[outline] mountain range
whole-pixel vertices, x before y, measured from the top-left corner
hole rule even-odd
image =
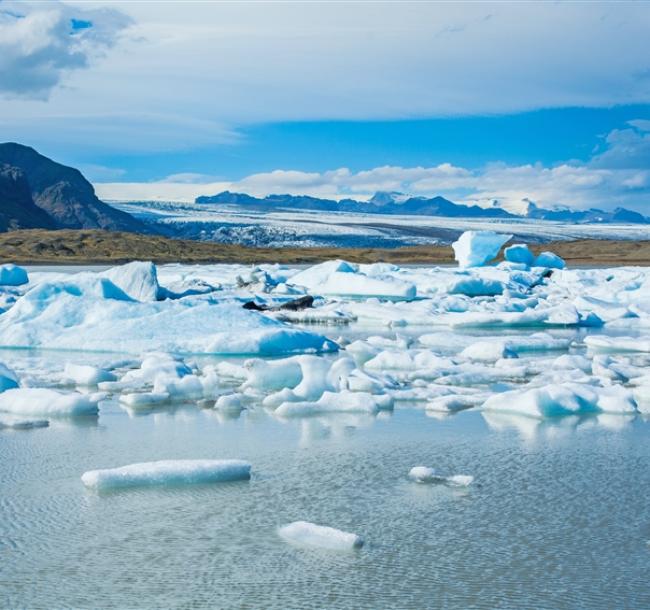
[[[77,169],[60,164],[42,155],[30,147],[16,143],[1,143],[0,148],[0,231],[31,228],[56,229],[100,229],[144,233],[169,233],[169,228],[161,224],[140,220],[99,200],[92,185]],[[285,210],[304,210],[334,212],[350,212],[368,214],[421,215],[463,218],[534,219],[575,223],[650,223],[650,219],[637,212],[621,208],[610,211],[596,210],[544,209],[528,201],[519,215],[496,205],[485,207],[455,203],[443,197],[414,197],[396,192],[377,192],[368,202],[349,199],[336,200],[302,195],[278,194],[259,198],[247,194],[225,191],[216,195],[198,197],[195,203],[234,206],[251,211],[266,212]]]
[[[291,194],[271,195],[261,198],[245,194],[225,191],[212,196],[201,196],[194,199],[197,204],[217,204],[242,207],[254,211],[267,212],[278,210],[313,210],[333,212],[350,212],[370,214],[419,215],[451,217],[479,218],[518,219],[524,218],[563,222],[584,223],[634,223],[643,224],[650,223],[650,219],[637,212],[618,207],[610,212],[597,209],[575,210],[566,208],[544,209],[529,201],[523,214],[516,214],[496,205],[489,207],[459,204],[439,196],[433,198],[408,196],[403,193],[380,191],[367,201],[348,199],[336,200]]]

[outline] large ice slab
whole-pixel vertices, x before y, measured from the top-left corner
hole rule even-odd
[[[143,303],[133,300],[105,278],[91,278],[82,283],[66,282],[43,283],[30,290],[5,314],[0,315],[0,345],[15,347],[139,353],[150,350],[180,353],[273,355],[304,352],[334,351],[338,347],[320,334],[293,328],[283,323],[255,312],[242,309],[237,303],[216,303],[205,300],[164,301]]]
[[[496,394],[487,399],[481,408],[485,410],[520,414],[538,418],[596,413],[604,413],[632,414],[637,412],[637,407],[631,391],[619,385],[602,387],[587,384],[571,383],[558,383],[528,389],[514,390]]]
[[[279,535],[289,542],[296,545],[338,551],[347,551],[363,547],[364,542],[362,538],[356,534],[347,532],[326,526],[323,526],[304,521],[297,521],[281,527],[278,531]]]
[[[14,388],[0,393],[0,410],[24,416],[31,415],[67,416],[88,415],[97,414],[99,396],[76,393],[63,393],[56,390],[44,388]]]
[[[160,461],[138,463],[116,468],[86,471],[81,477],[83,484],[87,487],[99,490],[139,486],[196,484],[246,480],[250,478],[251,464],[242,460],[164,460]]]

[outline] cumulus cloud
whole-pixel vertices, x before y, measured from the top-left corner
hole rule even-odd
[[[562,163],[552,166],[537,164],[508,165],[503,163],[494,163],[472,169],[445,163],[430,167],[385,166],[354,172],[345,167],[322,172],[283,170],[253,174],[236,181],[209,181],[210,177],[183,174],[171,176],[159,182],[131,184],[99,184],[99,191],[109,199],[170,199],[193,200],[196,196],[213,194],[223,190],[243,192],[258,196],[286,193],[308,195],[337,199],[349,197],[365,200],[378,191],[398,191],[417,196],[443,195],[455,201],[486,206],[499,205],[518,212],[531,201],[542,207],[560,207],[612,209],[616,207],[626,207],[650,214],[650,163],[645,161],[650,133],[650,120],[629,121],[629,128],[612,131],[605,139],[605,149],[586,163]]]
[[[97,9],[75,8],[55,0],[45,3],[10,1],[0,3],[0,94],[31,98],[46,99],[52,90],[61,80],[66,72],[88,67],[91,61],[115,43],[120,32],[131,23],[131,19],[117,10],[105,8]]]

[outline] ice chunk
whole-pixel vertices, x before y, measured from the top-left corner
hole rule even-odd
[[[215,403],[215,408],[221,411],[230,412],[239,412],[245,408],[245,398],[243,394],[239,393],[220,396]]]
[[[11,309],[0,316],[0,344],[5,346],[140,353],[148,349],[176,353],[276,355],[303,352],[336,351],[338,346],[321,335],[293,328],[256,312],[244,310],[236,303],[215,304],[204,300],[171,300],[143,303],[132,301],[106,278],[76,284],[69,282],[40,284],[21,297]]]
[[[363,539],[359,536],[355,534],[342,531],[331,527],[319,525],[304,521],[297,521],[281,527],[278,531],[279,535],[287,541],[295,545],[339,551],[346,551],[361,548],[364,543]]]
[[[158,283],[156,267],[152,262],[135,261],[124,265],[113,267],[103,272],[99,275],[108,279],[130,297],[135,300],[144,302],[151,301],[157,301],[160,297],[160,287]]]
[[[493,341],[479,341],[467,347],[461,352],[460,356],[468,359],[487,362],[495,362],[503,358],[518,358],[517,353],[509,346],[507,342],[491,340]]]
[[[485,296],[494,296],[503,294],[503,284],[499,281],[487,278],[483,278],[474,276],[467,276],[456,280],[448,286],[447,290],[449,294],[461,294],[472,297]]]
[[[148,408],[159,405],[170,400],[170,394],[166,392],[139,392],[137,393],[127,393],[120,395],[119,400],[122,403],[132,408]]]
[[[63,393],[56,390],[44,388],[14,388],[0,393],[0,411],[5,411],[21,415],[40,415],[63,416],[89,415],[98,414],[97,404],[99,396],[76,393]]]
[[[541,253],[535,258],[534,265],[538,267],[543,267],[555,269],[564,269],[566,265],[565,261],[557,255],[551,252],[546,251]]]
[[[297,286],[302,286],[308,289],[312,289],[326,281],[332,273],[338,273],[355,274],[358,270],[357,266],[342,260],[333,260],[312,266],[304,270],[293,275],[290,279],[290,283]],[[350,276],[349,281],[354,279]]]
[[[163,485],[198,484],[233,481],[238,480],[248,480],[250,476],[251,464],[242,460],[186,460],[168,460],[138,463],[116,468],[86,471],[81,477],[83,484],[87,487],[99,490],[140,486]]]
[[[606,412],[613,413],[634,413],[638,410],[632,394],[626,387],[618,386],[598,387],[586,384],[571,383],[547,384],[542,387],[510,391],[496,394],[487,399],[482,408],[487,411],[491,410],[526,415],[532,417],[541,418],[565,415],[570,415]]]
[[[31,419],[14,416],[0,416],[0,429],[6,428],[20,430],[46,427],[50,426],[48,420],[42,419]]]
[[[465,231],[452,245],[455,254],[455,258],[458,262],[459,266],[464,268],[481,266],[495,258],[498,254],[502,246],[512,238],[512,235],[501,234],[491,231]]]
[[[513,263],[519,263],[527,266],[528,267],[533,265],[535,258],[532,252],[531,252],[526,244],[514,244],[504,249],[504,256],[506,261]]]
[[[409,478],[418,483],[433,483],[444,484],[453,487],[467,487],[473,482],[474,477],[470,475],[462,475],[442,476],[437,474],[434,468],[422,466],[415,466],[409,472]]]
[[[83,365],[70,363],[66,363],[64,371],[64,375],[74,383],[81,386],[91,386],[103,382],[109,382],[116,381],[117,377],[112,373],[104,369],[88,365]]]
[[[13,264],[12,263],[0,265],[0,285],[11,286],[19,286],[28,283],[28,276],[26,270]]]
[[[621,336],[617,337],[609,337],[603,336],[592,335],[585,337],[584,341],[588,348],[594,351],[605,352],[650,352],[650,341],[642,338]]]
[[[0,362],[0,392],[5,392],[3,391],[10,389],[19,387],[18,377],[15,372],[3,363]]]
[[[353,392],[345,390],[340,392],[324,392],[320,398],[316,401],[283,402],[274,412],[281,417],[297,417],[325,413],[348,412],[356,412],[374,414],[380,410],[392,408],[392,398],[387,395],[381,395],[375,396],[365,392]]]
[[[390,276],[382,277],[369,277],[359,273],[351,277],[350,273],[335,272],[330,275],[326,281],[313,288],[321,295],[330,295],[354,297],[364,297],[368,296],[386,298],[396,300],[410,300],[416,297],[416,288],[414,284]]]

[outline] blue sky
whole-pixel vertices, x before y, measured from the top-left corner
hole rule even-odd
[[[517,208],[529,200],[549,206],[614,208],[620,204],[650,213],[650,57],[647,51],[650,4],[634,2],[493,3],[351,2],[342,3],[272,2],[145,2],[77,1],[19,2],[0,0],[0,139],[24,142],[56,159],[81,168],[105,199],[187,199],[226,188],[254,193],[291,192],[336,197],[368,197],[376,189],[401,190],[417,195],[444,195],[460,201]]]

